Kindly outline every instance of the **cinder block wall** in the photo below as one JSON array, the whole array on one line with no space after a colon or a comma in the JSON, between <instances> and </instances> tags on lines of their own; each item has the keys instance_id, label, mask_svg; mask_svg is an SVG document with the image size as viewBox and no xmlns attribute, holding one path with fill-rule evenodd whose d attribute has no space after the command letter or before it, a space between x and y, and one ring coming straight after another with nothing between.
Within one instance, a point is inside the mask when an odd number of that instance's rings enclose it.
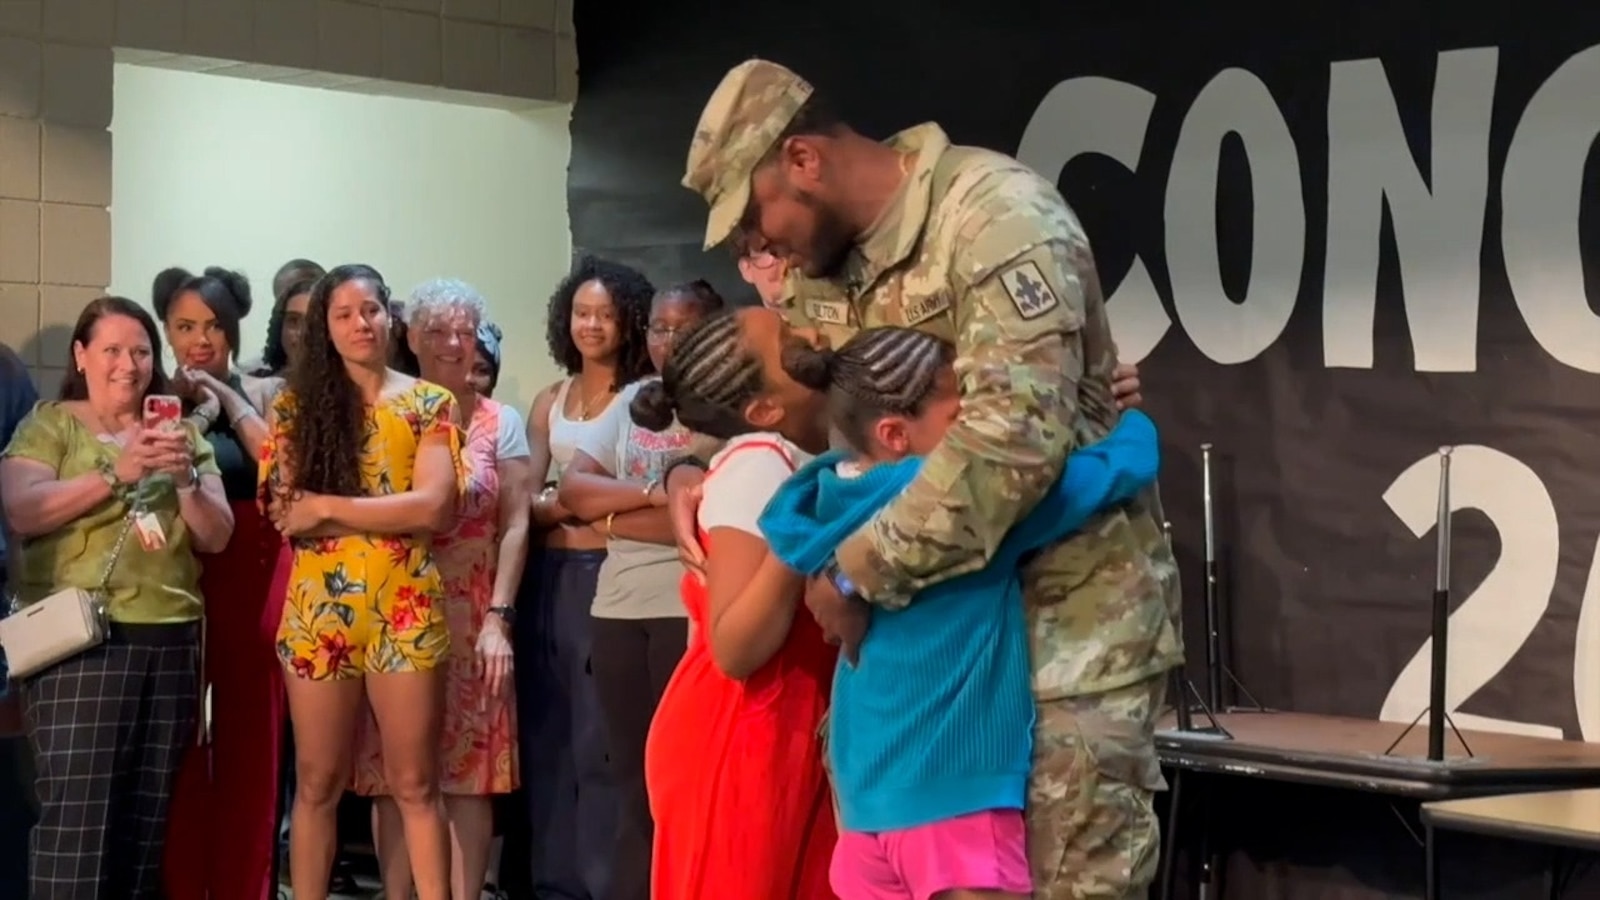
<instances>
[{"instance_id":1,"label":"cinder block wall","mask_svg":"<svg viewBox=\"0 0 1600 900\"><path fill-rule=\"evenodd\" d=\"M570 0L0 0L0 339L23 355L47 396L54 393L64 369L68 331L85 302L105 292L110 279L111 125L114 59L343 90L521 108L573 101L577 91L577 63Z\"/></svg>"}]
</instances>

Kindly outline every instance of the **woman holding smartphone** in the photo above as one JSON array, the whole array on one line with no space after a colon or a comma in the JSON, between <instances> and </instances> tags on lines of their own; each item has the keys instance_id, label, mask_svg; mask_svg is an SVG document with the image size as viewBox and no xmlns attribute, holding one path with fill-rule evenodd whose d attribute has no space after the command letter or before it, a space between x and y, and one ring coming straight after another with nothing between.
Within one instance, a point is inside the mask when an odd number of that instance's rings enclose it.
<instances>
[{"instance_id":1,"label":"woman holding smartphone","mask_svg":"<svg viewBox=\"0 0 1600 900\"><path fill-rule=\"evenodd\" d=\"M24 608L68 587L96 591L104 582L110 628L107 641L22 680L20 687L36 768L40 815L32 836L30 896L35 900L95 900L102 897L151 897L161 893L160 866L173 774L195 735L201 604L199 552L217 552L228 543L234 524L210 446L187 424L147 429L142 417L147 397L166 392L158 327L143 307L125 298L107 297L90 302L74 327L60 401L40 404L18 428L0 460L0 492L9 531L21 544L11 586Z\"/></svg>"}]
</instances>

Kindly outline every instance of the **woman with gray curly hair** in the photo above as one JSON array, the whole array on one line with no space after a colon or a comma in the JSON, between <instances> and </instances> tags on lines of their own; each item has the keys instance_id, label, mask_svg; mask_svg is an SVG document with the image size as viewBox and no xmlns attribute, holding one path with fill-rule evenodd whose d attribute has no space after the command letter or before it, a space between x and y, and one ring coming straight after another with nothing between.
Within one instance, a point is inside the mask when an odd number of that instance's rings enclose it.
<instances>
[{"instance_id":1,"label":"woman with gray curly hair","mask_svg":"<svg viewBox=\"0 0 1600 900\"><path fill-rule=\"evenodd\" d=\"M419 364L421 377L454 393L464 434L462 480L456 519L449 531L433 537L432 552L442 578L451 646L446 666L444 715L440 728L439 779L451 835L453 900L477 900L485 882L493 838L492 795L509 793L518 786L511 633L516 595L525 561L533 474L524 422L515 410L479 394L473 387L472 371L477 345L489 327L484 298L471 286L456 279L436 279L416 287L406 304L407 341ZM354 787L358 793L374 797L375 838L387 898L411 897L411 876L399 809L388 795L374 722L368 721L357 746Z\"/></svg>"}]
</instances>

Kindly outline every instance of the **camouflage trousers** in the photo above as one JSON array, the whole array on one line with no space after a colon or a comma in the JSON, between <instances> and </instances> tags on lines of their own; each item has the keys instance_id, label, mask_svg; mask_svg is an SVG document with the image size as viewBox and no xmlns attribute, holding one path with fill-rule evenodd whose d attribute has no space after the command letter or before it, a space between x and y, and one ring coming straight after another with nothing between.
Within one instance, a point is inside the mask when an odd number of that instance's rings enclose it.
<instances>
[{"instance_id":1,"label":"camouflage trousers","mask_svg":"<svg viewBox=\"0 0 1600 900\"><path fill-rule=\"evenodd\" d=\"M1142 900L1158 869L1160 829L1152 797L1165 786L1153 740L1154 725L1164 701L1168 677L1164 674L1125 687L1095 694L1038 702L1034 754L1028 799L1028 855L1034 877L1034 900Z\"/></svg>"}]
</instances>

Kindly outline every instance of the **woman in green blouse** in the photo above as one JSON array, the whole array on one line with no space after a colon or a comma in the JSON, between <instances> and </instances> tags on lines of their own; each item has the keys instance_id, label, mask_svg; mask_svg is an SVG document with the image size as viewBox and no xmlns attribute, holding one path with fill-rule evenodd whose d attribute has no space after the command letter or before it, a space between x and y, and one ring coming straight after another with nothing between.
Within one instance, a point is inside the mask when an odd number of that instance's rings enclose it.
<instances>
[{"instance_id":1,"label":"woman in green blouse","mask_svg":"<svg viewBox=\"0 0 1600 900\"><path fill-rule=\"evenodd\" d=\"M89 303L74 328L70 359L59 402L41 402L17 430L0 459L0 496L11 532L20 538L21 564L13 568L16 601L22 608L64 588L97 589L111 564L106 587L110 625L108 641L28 678L20 687L36 763L41 812L31 847L32 900L156 895L160 889L160 859L172 777L184 749L196 738L201 601L195 552L218 552L228 543L234 525L211 450L191 427L175 433L143 430L140 420L144 397L166 391L157 326L142 306L109 296Z\"/></svg>"}]
</instances>

